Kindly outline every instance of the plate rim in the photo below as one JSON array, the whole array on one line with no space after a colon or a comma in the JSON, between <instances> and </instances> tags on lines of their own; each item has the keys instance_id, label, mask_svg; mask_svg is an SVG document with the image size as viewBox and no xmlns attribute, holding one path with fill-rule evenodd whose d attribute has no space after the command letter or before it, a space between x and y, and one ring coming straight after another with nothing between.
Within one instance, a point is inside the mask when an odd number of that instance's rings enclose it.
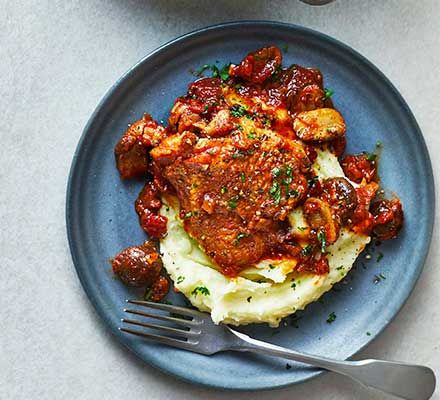
<instances>
[{"instance_id":1,"label":"plate rim","mask_svg":"<svg viewBox=\"0 0 440 400\"><path fill-rule=\"evenodd\" d=\"M78 168L80 150L90 130L102 111L118 89L144 63L169 47L189 39L214 31L243 26L253 26L257 28L279 27L281 29L293 30L328 42L341 48L351 56L356 58L370 69L384 82L407 116L413 130L417 132L416 139L419 143L423 152L422 158L426 173L425 180L429 185L427 195L431 205L426 212L429 222L426 229L427 239L423 246L423 253L414 271L416 275L402 303L395 307L389 320L359 348L346 358L350 359L364 349L384 331L395 318L411 296L424 268L432 241L435 211L435 185L431 160L424 136L415 117L407 103L401 94L385 74L362 54L343 42L317 30L295 24L283 22L266 20L238 20L219 23L198 28L168 41L145 55L123 73L101 98L85 125L73 155L67 181L65 201L65 215L66 227L69 249L76 272L87 297L100 319L116 339L133 353L143 362L168 375L192 384L211 388L244 391L267 390L278 389L305 382L319 376L327 371L323 370L311 371L309 376L290 382L271 385L233 387L219 384L215 384L197 379L194 375L180 375L157 364L154 360L148 359L130 346L123 338L118 329L114 329L110 323L110 319L107 312L101 308L93 291L91 283L86 280L82 272L74 238L72 215L72 189Z\"/></svg>"}]
</instances>

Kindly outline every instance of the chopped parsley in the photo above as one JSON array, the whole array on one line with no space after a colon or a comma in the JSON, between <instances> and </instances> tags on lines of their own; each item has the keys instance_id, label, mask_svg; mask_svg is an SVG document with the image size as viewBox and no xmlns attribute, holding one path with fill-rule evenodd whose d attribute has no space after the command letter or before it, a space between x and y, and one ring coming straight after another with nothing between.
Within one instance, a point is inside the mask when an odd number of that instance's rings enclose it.
<instances>
[{"instance_id":1,"label":"chopped parsley","mask_svg":"<svg viewBox=\"0 0 440 400\"><path fill-rule=\"evenodd\" d=\"M328 317L326 321L326 322L330 324L334 322L335 321L337 317L335 313L336 312L331 312Z\"/></svg>"},{"instance_id":2,"label":"chopped parsley","mask_svg":"<svg viewBox=\"0 0 440 400\"><path fill-rule=\"evenodd\" d=\"M288 370L292 368L290 364L286 363L286 367L285 365L286 370Z\"/></svg>"},{"instance_id":3,"label":"chopped parsley","mask_svg":"<svg viewBox=\"0 0 440 400\"><path fill-rule=\"evenodd\" d=\"M240 117L244 116L247 112L245 107L241 105L236 104L232 106L230 110L231 115L235 117Z\"/></svg>"},{"instance_id":4,"label":"chopped parsley","mask_svg":"<svg viewBox=\"0 0 440 400\"><path fill-rule=\"evenodd\" d=\"M315 177L310 178L307 180L309 188L313 186L318 180L319 179L318 176L313 176Z\"/></svg>"},{"instance_id":5,"label":"chopped parsley","mask_svg":"<svg viewBox=\"0 0 440 400\"><path fill-rule=\"evenodd\" d=\"M228 202L228 206L233 209L235 209L237 207L239 198L238 196L235 196L231 198Z\"/></svg>"},{"instance_id":6,"label":"chopped parsley","mask_svg":"<svg viewBox=\"0 0 440 400\"><path fill-rule=\"evenodd\" d=\"M280 186L278 182L274 181L269 191L270 196L275 200L276 205L278 205L280 203L281 197L281 190Z\"/></svg>"},{"instance_id":7,"label":"chopped parsley","mask_svg":"<svg viewBox=\"0 0 440 400\"><path fill-rule=\"evenodd\" d=\"M251 300L253 298L251 297L253 296L249 296L247 299L248 304Z\"/></svg>"},{"instance_id":8,"label":"chopped parsley","mask_svg":"<svg viewBox=\"0 0 440 400\"><path fill-rule=\"evenodd\" d=\"M182 283L185 279L185 277L183 276L178 276L177 280L177 284L178 284Z\"/></svg>"},{"instance_id":9,"label":"chopped parsley","mask_svg":"<svg viewBox=\"0 0 440 400\"><path fill-rule=\"evenodd\" d=\"M230 78L229 77L229 68L230 64L228 64L224 65L220 70L215 64L204 64L200 69L195 72L195 75L199 77L203 76L204 72L210 70L212 73L212 77L218 77L222 80L225 81Z\"/></svg>"},{"instance_id":10,"label":"chopped parsley","mask_svg":"<svg viewBox=\"0 0 440 400\"><path fill-rule=\"evenodd\" d=\"M220 192L221 194L225 194L227 191L227 187L223 186L222 188L221 186Z\"/></svg>"},{"instance_id":11,"label":"chopped parsley","mask_svg":"<svg viewBox=\"0 0 440 400\"><path fill-rule=\"evenodd\" d=\"M272 126L271 125L271 121L269 117L265 115L264 115L262 119L263 126L264 125L268 127Z\"/></svg>"},{"instance_id":12,"label":"chopped parsley","mask_svg":"<svg viewBox=\"0 0 440 400\"><path fill-rule=\"evenodd\" d=\"M206 296L211 294L210 293L207 287L203 286L198 286L194 288L194 290L190 293L193 295L201 294Z\"/></svg>"},{"instance_id":13,"label":"chopped parsley","mask_svg":"<svg viewBox=\"0 0 440 400\"><path fill-rule=\"evenodd\" d=\"M380 261L384 256L382 252L379 252L377 258L376 262L380 262Z\"/></svg>"},{"instance_id":14,"label":"chopped parsley","mask_svg":"<svg viewBox=\"0 0 440 400\"><path fill-rule=\"evenodd\" d=\"M288 47L289 48L288 44L283 44L285 45L281 46L282 51L285 53L289 52L288 51Z\"/></svg>"},{"instance_id":15,"label":"chopped parsley","mask_svg":"<svg viewBox=\"0 0 440 400\"><path fill-rule=\"evenodd\" d=\"M326 239L325 232L324 232L321 230L320 230L317 235L317 238L321 245L321 253L325 253L326 241Z\"/></svg>"},{"instance_id":16,"label":"chopped parsley","mask_svg":"<svg viewBox=\"0 0 440 400\"><path fill-rule=\"evenodd\" d=\"M301 254L304 256L310 256L312 253L313 247L309 244L307 245L301 250Z\"/></svg>"},{"instance_id":17,"label":"chopped parsley","mask_svg":"<svg viewBox=\"0 0 440 400\"><path fill-rule=\"evenodd\" d=\"M298 197L300 194L301 193L296 190L293 189L289 191L288 194L290 196L294 197ZM307 229L303 227L303 229L301 230Z\"/></svg>"},{"instance_id":18,"label":"chopped parsley","mask_svg":"<svg viewBox=\"0 0 440 400\"><path fill-rule=\"evenodd\" d=\"M371 332L367 331L366 334L367 336L371 336Z\"/></svg>"},{"instance_id":19,"label":"chopped parsley","mask_svg":"<svg viewBox=\"0 0 440 400\"><path fill-rule=\"evenodd\" d=\"M244 172L242 170L240 173L240 179L242 183L245 183L246 179L246 176Z\"/></svg>"},{"instance_id":20,"label":"chopped parsley","mask_svg":"<svg viewBox=\"0 0 440 400\"><path fill-rule=\"evenodd\" d=\"M281 168L277 167L274 167L272 170L272 176L274 177L278 177L281 173Z\"/></svg>"},{"instance_id":21,"label":"chopped parsley","mask_svg":"<svg viewBox=\"0 0 440 400\"><path fill-rule=\"evenodd\" d=\"M301 231L304 231L308 228L304 227L297 227L297 229Z\"/></svg>"},{"instance_id":22,"label":"chopped parsley","mask_svg":"<svg viewBox=\"0 0 440 400\"><path fill-rule=\"evenodd\" d=\"M374 281L373 279L374 284L378 284L381 281L386 279L385 275L383 273L379 273L379 274L374 276Z\"/></svg>"},{"instance_id":23,"label":"chopped parsley","mask_svg":"<svg viewBox=\"0 0 440 400\"><path fill-rule=\"evenodd\" d=\"M378 148L382 147L383 144L382 143L379 139L377 142L376 140L376 147Z\"/></svg>"},{"instance_id":24,"label":"chopped parsley","mask_svg":"<svg viewBox=\"0 0 440 400\"><path fill-rule=\"evenodd\" d=\"M292 281L291 286L291 288L296 289L296 285L297 287L296 282Z\"/></svg>"},{"instance_id":25,"label":"chopped parsley","mask_svg":"<svg viewBox=\"0 0 440 400\"><path fill-rule=\"evenodd\" d=\"M276 266L272 264L269 264L269 267L271 270L275 268Z\"/></svg>"},{"instance_id":26,"label":"chopped parsley","mask_svg":"<svg viewBox=\"0 0 440 400\"><path fill-rule=\"evenodd\" d=\"M334 91L332 89L326 88L324 90L324 95L322 99L324 101L330 98L334 93Z\"/></svg>"},{"instance_id":27,"label":"chopped parsley","mask_svg":"<svg viewBox=\"0 0 440 400\"><path fill-rule=\"evenodd\" d=\"M234 242L235 246L238 246L240 242L242 239L247 237L248 235L248 234L241 232L237 235L237 236Z\"/></svg>"},{"instance_id":28,"label":"chopped parsley","mask_svg":"<svg viewBox=\"0 0 440 400\"><path fill-rule=\"evenodd\" d=\"M367 159L368 161L372 162L376 160L377 156L375 153L366 153Z\"/></svg>"},{"instance_id":29,"label":"chopped parsley","mask_svg":"<svg viewBox=\"0 0 440 400\"><path fill-rule=\"evenodd\" d=\"M254 140L255 138L256 140L256 136L255 132L251 132L247 134L248 139Z\"/></svg>"},{"instance_id":30,"label":"chopped parsley","mask_svg":"<svg viewBox=\"0 0 440 400\"><path fill-rule=\"evenodd\" d=\"M184 215L184 218L187 219L192 217L193 216L193 212L192 211L188 211L190 212L186 212Z\"/></svg>"}]
</instances>

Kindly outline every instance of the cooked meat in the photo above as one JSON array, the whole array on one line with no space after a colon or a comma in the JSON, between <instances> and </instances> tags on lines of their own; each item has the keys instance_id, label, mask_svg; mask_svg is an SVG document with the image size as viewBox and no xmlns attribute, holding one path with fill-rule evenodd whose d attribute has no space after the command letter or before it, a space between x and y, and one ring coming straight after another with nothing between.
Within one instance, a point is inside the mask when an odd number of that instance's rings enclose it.
<instances>
[{"instance_id":1,"label":"cooked meat","mask_svg":"<svg viewBox=\"0 0 440 400\"><path fill-rule=\"evenodd\" d=\"M149 114L144 114L143 118L130 125L115 147L115 156L118 169L122 178L127 179L145 175L149 168L148 155L148 151L152 146L156 146L165 135L165 129L156 122L152 118Z\"/></svg>"},{"instance_id":2,"label":"cooked meat","mask_svg":"<svg viewBox=\"0 0 440 400\"><path fill-rule=\"evenodd\" d=\"M376 171L376 163L374 155L369 155L365 153L354 155L348 155L341 161L341 165L343 169L345 174L348 178L354 182L359 183L364 179L365 179L367 183L372 181L375 177Z\"/></svg>"},{"instance_id":3,"label":"cooked meat","mask_svg":"<svg viewBox=\"0 0 440 400\"><path fill-rule=\"evenodd\" d=\"M168 292L170 287L170 283L168 279L164 276L159 276L155 281L151 287L150 290L149 295L147 299L152 301L157 302L161 300L165 297Z\"/></svg>"},{"instance_id":4,"label":"cooked meat","mask_svg":"<svg viewBox=\"0 0 440 400\"><path fill-rule=\"evenodd\" d=\"M347 179L340 177L328 178L322 184L322 192L321 198L328 202L330 206L337 216L340 221L345 223L352 215L357 205L357 197L356 192L352 184Z\"/></svg>"},{"instance_id":5,"label":"cooked meat","mask_svg":"<svg viewBox=\"0 0 440 400\"><path fill-rule=\"evenodd\" d=\"M148 241L141 245L129 247L119 253L112 261L112 268L114 273L127 285L139 287L145 286L149 287L155 282L159 275L163 265L159 254L155 245L151 242Z\"/></svg>"},{"instance_id":6,"label":"cooked meat","mask_svg":"<svg viewBox=\"0 0 440 400\"><path fill-rule=\"evenodd\" d=\"M346 178L316 180L311 165L316 158L318 148L328 149L339 157L345 152L345 120L333 107L329 90L325 89L320 70L293 65L282 69L282 54L277 47L266 47L250 53L238 64L220 71L214 66L206 66L215 71L214 77L198 79L189 85L187 94L176 99L169 116L167 128L161 127L147 114L128 129L115 148L117 166L123 179L150 173L152 177L138 197L135 207L142 227L150 236L159 238L165 236L167 219L159 214L164 196L180 207L180 216L187 231L226 275L233 276L264 258L283 254L297 259L297 270L323 274L329 270L324 247L336 241L341 227L347 227L355 232L369 235L372 231L382 239L393 238L401 227L403 215L399 202L385 200L370 206L379 186L374 180L376 169L374 157L364 154L345 157L341 164L347 177L361 186L355 188ZM128 282L138 282L132 275L142 271L140 259L143 251L140 247L128 249L115 259L114 268ZM288 224L287 217L292 210L301 205L307 227L300 232ZM167 283L161 278L154 288L158 298L166 291Z\"/></svg>"},{"instance_id":7,"label":"cooked meat","mask_svg":"<svg viewBox=\"0 0 440 400\"><path fill-rule=\"evenodd\" d=\"M280 68L282 60L282 55L280 50L275 47L267 47L248 54L239 65L230 67L230 75L234 77L239 77L251 83L257 84L261 84L273 75Z\"/></svg>"},{"instance_id":8,"label":"cooked meat","mask_svg":"<svg viewBox=\"0 0 440 400\"><path fill-rule=\"evenodd\" d=\"M370 211L374 217L374 225L373 232L378 239L387 240L395 238L403 225L403 212L401 203L399 199L394 199L390 200L381 200L372 204Z\"/></svg>"},{"instance_id":9,"label":"cooked meat","mask_svg":"<svg viewBox=\"0 0 440 400\"><path fill-rule=\"evenodd\" d=\"M187 140L191 133L168 138L151 152L154 161L163 167L163 175L173 186L179 199L182 215L185 219L185 228L201 245L212 259L229 274L235 274L242 268L258 261L263 255L271 250L277 240L276 234L287 215L299 202L304 196L307 189L305 174L310 167L310 162L301 144L266 130L259 140L249 138L242 132L238 130L235 135L219 139L201 139L196 143Z\"/></svg>"},{"instance_id":10,"label":"cooked meat","mask_svg":"<svg viewBox=\"0 0 440 400\"><path fill-rule=\"evenodd\" d=\"M135 203L135 209L139 217L140 223L141 226L148 235L153 238L159 238L164 236L166 232L166 228L167 218L163 216L159 215L159 210L162 204L162 202L159 196L159 190L153 181L148 181L140 193Z\"/></svg>"}]
</instances>

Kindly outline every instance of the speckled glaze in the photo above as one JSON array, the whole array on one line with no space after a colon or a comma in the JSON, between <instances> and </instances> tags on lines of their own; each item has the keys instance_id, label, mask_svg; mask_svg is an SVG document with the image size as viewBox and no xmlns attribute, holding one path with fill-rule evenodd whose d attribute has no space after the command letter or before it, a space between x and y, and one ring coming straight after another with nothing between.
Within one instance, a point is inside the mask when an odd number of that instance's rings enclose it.
<instances>
[{"instance_id":1,"label":"speckled glaze","mask_svg":"<svg viewBox=\"0 0 440 400\"><path fill-rule=\"evenodd\" d=\"M402 97L382 73L362 56L343 44L323 34L299 26L270 22L249 21L217 25L188 34L170 42L144 58L124 75L107 93L89 120L75 154L68 183L66 211L67 229L72 256L80 279L88 296L99 314L120 342L145 361L164 371L191 382L220 388L237 389L270 389L300 382L318 375L320 370L291 362L292 369L286 369L284 360L248 354L225 353L207 357L146 342L118 331L125 299L137 297L140 293L128 288L112 277L109 259L126 246L143 242L146 238L138 223L133 203L143 184L139 181L122 182L115 167L113 152L114 145L129 123L139 118L147 110L158 120L165 120L175 97L185 93L187 86L194 78L190 72L207 63L223 64L238 61L248 52L266 45L288 45L288 52L284 54L284 62L319 67L324 75L325 86L334 89L333 101L347 122L348 152L372 151L379 139L383 144L379 170L383 187L401 198L405 213L405 226L398 239L382 244L372 252L371 260L360 257L344 283L322 297L322 301L308 306L297 322L288 321L277 330L262 326L243 327L243 331L257 338L301 351L341 359L349 358L375 338L394 317L410 294L422 269L431 238L434 210L434 186L430 161L422 135L412 114ZM183 298L173 293L168 298L175 303L185 304ZM374 276L381 273L387 278L374 285ZM337 319L329 325L326 321L331 312L336 313ZM383 253L383 258L377 263L378 252Z\"/></svg>"}]
</instances>

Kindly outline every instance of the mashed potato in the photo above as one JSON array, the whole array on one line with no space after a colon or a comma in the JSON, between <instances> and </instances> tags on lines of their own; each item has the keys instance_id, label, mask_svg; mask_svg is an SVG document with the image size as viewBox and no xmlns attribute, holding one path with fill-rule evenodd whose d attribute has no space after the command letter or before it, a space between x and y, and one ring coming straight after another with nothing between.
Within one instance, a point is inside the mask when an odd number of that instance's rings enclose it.
<instances>
[{"instance_id":1,"label":"mashed potato","mask_svg":"<svg viewBox=\"0 0 440 400\"><path fill-rule=\"evenodd\" d=\"M332 245L327 247L330 272L325 275L319 275L294 272L295 260L265 260L246 269L237 278L230 278L222 274L213 264L196 242L186 233L178 216L178 211L166 203L160 213L168 218L167 236L161 240L162 257L165 268L174 282L175 287L187 297L193 305L202 311L210 312L214 322L241 325L252 323L266 323L274 327L278 326L282 318L301 310L329 290L349 272L356 258L370 240L369 236L359 235L342 228L339 239ZM313 168L320 179L344 175L336 157L328 151L319 151ZM304 223L301 207L293 211L289 217L289 221L293 229Z\"/></svg>"}]
</instances>

